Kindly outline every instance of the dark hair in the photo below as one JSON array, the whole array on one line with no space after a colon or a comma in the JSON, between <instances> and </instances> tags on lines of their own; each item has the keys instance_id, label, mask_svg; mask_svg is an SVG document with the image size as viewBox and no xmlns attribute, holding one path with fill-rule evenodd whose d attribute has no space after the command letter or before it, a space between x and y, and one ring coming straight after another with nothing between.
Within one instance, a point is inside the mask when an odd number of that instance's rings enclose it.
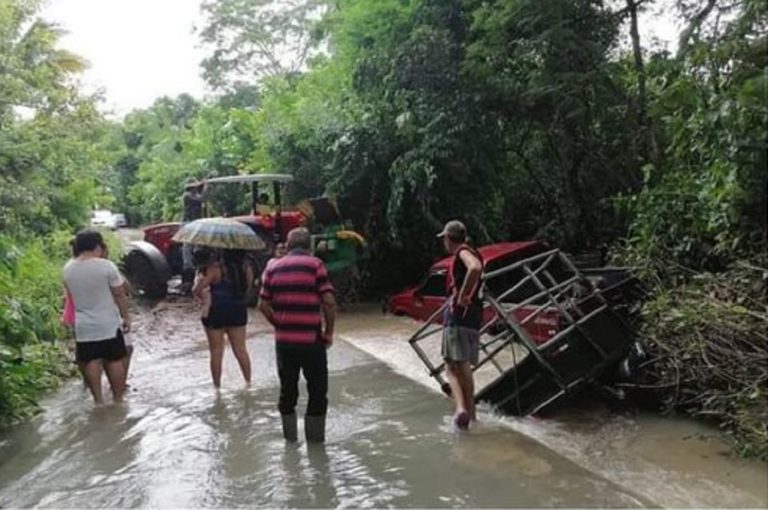
<instances>
[{"instance_id":1,"label":"dark hair","mask_svg":"<svg viewBox=\"0 0 768 510\"><path fill-rule=\"evenodd\" d=\"M192 254L194 266L201 269L217 260L217 254L215 250L209 247L198 246L193 249Z\"/></svg>"},{"instance_id":2,"label":"dark hair","mask_svg":"<svg viewBox=\"0 0 768 510\"><path fill-rule=\"evenodd\" d=\"M222 260L226 276L229 278L232 283L234 294L238 297L244 296L249 284L246 279L245 264L245 256L246 252L243 250L223 250L222 255Z\"/></svg>"},{"instance_id":3,"label":"dark hair","mask_svg":"<svg viewBox=\"0 0 768 510\"><path fill-rule=\"evenodd\" d=\"M97 231L88 229L78 232L74 240L73 253L78 255L87 251L92 251L99 247L104 245L103 236Z\"/></svg>"},{"instance_id":4,"label":"dark hair","mask_svg":"<svg viewBox=\"0 0 768 510\"><path fill-rule=\"evenodd\" d=\"M72 254L73 259L74 258L78 257L80 253L77 248L74 236L70 241L69 243Z\"/></svg>"}]
</instances>

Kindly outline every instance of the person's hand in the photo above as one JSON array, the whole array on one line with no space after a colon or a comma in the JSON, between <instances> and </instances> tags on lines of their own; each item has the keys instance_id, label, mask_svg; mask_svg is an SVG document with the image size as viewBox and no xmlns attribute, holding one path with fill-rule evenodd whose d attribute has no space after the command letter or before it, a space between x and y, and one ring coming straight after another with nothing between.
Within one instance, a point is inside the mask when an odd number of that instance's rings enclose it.
<instances>
[{"instance_id":1,"label":"person's hand","mask_svg":"<svg viewBox=\"0 0 768 510\"><path fill-rule=\"evenodd\" d=\"M124 317L123 320L122 325L122 329L123 333L130 333L132 328L132 323L130 317Z\"/></svg>"},{"instance_id":2,"label":"person's hand","mask_svg":"<svg viewBox=\"0 0 768 510\"><path fill-rule=\"evenodd\" d=\"M471 303L471 296L465 294L463 295L459 295L458 300L458 306L463 308L468 307Z\"/></svg>"},{"instance_id":3,"label":"person's hand","mask_svg":"<svg viewBox=\"0 0 768 510\"><path fill-rule=\"evenodd\" d=\"M333 333L331 332L324 332L320 335L322 339L327 349L333 345Z\"/></svg>"}]
</instances>

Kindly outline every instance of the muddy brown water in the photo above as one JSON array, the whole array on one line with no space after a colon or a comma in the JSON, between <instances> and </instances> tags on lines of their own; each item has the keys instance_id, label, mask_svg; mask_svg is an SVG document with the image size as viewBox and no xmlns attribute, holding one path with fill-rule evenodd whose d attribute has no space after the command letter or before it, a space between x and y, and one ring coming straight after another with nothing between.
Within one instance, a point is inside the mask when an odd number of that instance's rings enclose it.
<instances>
[{"instance_id":1,"label":"muddy brown water","mask_svg":"<svg viewBox=\"0 0 768 510\"><path fill-rule=\"evenodd\" d=\"M768 506L768 467L763 463L733 459L716 432L686 420L612 413L599 407L566 410L549 420L504 418L483 411L480 424L468 433L456 433L450 425L450 404L437 390L405 340L417 324L365 308L341 316L339 338L330 355L330 409L326 445L286 444L280 434L273 344L266 324L253 312L249 326L248 344L253 362L253 385L245 388L232 355L227 350L222 391L214 391L210 383L206 342L194 312L186 302L165 302L152 310L141 308L133 337L137 348L130 379L132 389L126 404L95 409L79 381L71 381L44 401L42 414L0 436L0 507L232 507L236 506L303 507L763 507Z\"/></svg>"}]
</instances>

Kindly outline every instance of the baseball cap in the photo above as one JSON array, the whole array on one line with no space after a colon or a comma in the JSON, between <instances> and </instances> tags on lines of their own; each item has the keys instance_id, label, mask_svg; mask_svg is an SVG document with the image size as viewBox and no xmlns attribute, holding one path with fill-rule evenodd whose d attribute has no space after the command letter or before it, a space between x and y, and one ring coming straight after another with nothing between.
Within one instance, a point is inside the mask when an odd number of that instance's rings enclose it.
<instances>
[{"instance_id":1,"label":"baseball cap","mask_svg":"<svg viewBox=\"0 0 768 510\"><path fill-rule=\"evenodd\" d=\"M203 184L202 182L198 182L194 177L190 177L185 180L184 190L185 189L193 189L198 187L202 185Z\"/></svg>"},{"instance_id":2,"label":"baseball cap","mask_svg":"<svg viewBox=\"0 0 768 510\"><path fill-rule=\"evenodd\" d=\"M451 220L445 224L444 228L437 236L438 238L447 237L452 240L457 241L465 241L467 236L467 230L465 226L461 221L455 220Z\"/></svg>"}]
</instances>

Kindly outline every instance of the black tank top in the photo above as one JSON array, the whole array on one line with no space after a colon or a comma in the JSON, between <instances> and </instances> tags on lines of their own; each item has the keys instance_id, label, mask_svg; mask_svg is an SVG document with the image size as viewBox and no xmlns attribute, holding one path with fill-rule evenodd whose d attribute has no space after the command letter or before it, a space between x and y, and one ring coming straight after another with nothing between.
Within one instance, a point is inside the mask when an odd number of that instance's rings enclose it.
<instances>
[{"instance_id":1,"label":"black tank top","mask_svg":"<svg viewBox=\"0 0 768 510\"><path fill-rule=\"evenodd\" d=\"M479 252L475 249L467 245L462 245L455 254L447 279L448 289L451 302L447 310L446 325L465 327L473 329L480 329L482 322L482 313L483 305L480 293L481 289L481 283L479 279L471 293L471 303L466 307L460 307L457 303L459 293L467 275L468 270L460 256L461 252L468 251L480 261L483 266L483 259Z\"/></svg>"}]
</instances>

